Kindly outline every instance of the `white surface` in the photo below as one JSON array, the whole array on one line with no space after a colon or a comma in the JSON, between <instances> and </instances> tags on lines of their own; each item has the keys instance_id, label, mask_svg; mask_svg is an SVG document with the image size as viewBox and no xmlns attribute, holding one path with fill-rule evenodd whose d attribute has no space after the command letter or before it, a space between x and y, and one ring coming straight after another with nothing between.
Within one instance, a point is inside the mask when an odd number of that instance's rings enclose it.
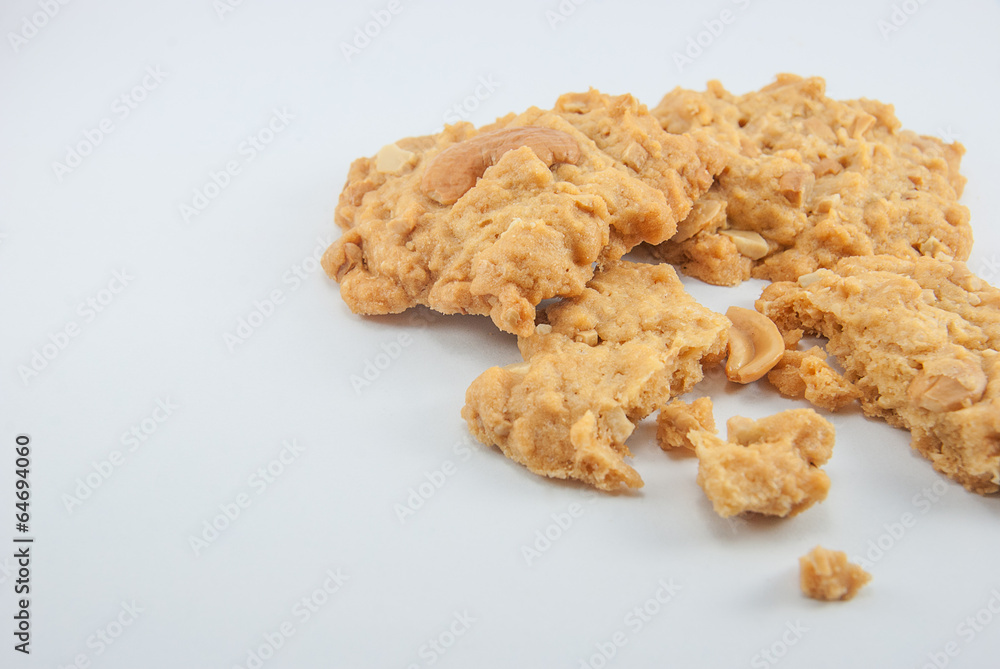
<instances>
[{"instance_id":1,"label":"white surface","mask_svg":"<svg viewBox=\"0 0 1000 669\"><path fill-rule=\"evenodd\" d=\"M829 500L797 518L780 522L727 522L716 517L695 482L696 461L662 454L645 423L629 442L646 485L637 495L595 496L577 485L547 481L470 441L459 412L468 383L488 366L516 360L515 342L481 318L436 317L428 312L369 319L351 315L320 271L296 285L289 272L336 236L332 212L350 161L402 136L433 132L485 79L496 84L469 116L476 124L592 85L609 93L632 92L650 106L676 84L700 89L714 77L738 93L764 85L779 71L823 75L834 98L871 97L893 102L906 128L958 137L969 149L962 166L977 242L970 265L995 284L1000 278L1000 211L992 192L1000 178L1000 136L996 129L1000 7L995 1L900 3L917 12L885 38L877 22L891 20L893 2L718 2L680 9L680 3L587 1L553 29L545 16L561 3L403 3L389 25L348 63L339 46L389 3L243 2L220 18L210 0L146 3L104 1L68 3L16 52L7 36L0 48L0 346L1 542L13 544L13 437L32 436L32 655L12 650L13 562L1 560L2 667L65 667L80 658L95 667L246 667L249 655L287 621L293 632L263 667L580 667L616 637L624 640L608 667L774 666L757 654L773 646L788 667L922 667L953 642L952 667L992 667L1000 650L1000 620L986 608L999 584L998 500L975 497L943 479L908 449L908 435L849 411L834 418L838 431ZM797 557L819 542L861 557L880 539L891 546L872 567L874 582L850 604L817 604L797 592ZM733 389L716 372L695 392L713 394L719 423L732 414L761 416L800 404L782 400L766 385ZM203 212L185 223L178 208L232 160L241 170ZM114 128L76 170L59 180L51 166L106 117ZM188 539L242 493L252 503L197 557ZM17 370L72 320L81 330L41 373L24 384ZM725 8L735 17L693 63L679 71L672 57ZM224 339L275 289L285 299L250 339L230 352ZM574 503L583 512L530 567L521 551ZM349 379L402 334L412 340L360 395ZM753 302L761 283L726 291L687 281L696 296L714 309ZM71 513L63 500L116 450L124 463ZM454 473L402 524L394 507L448 462ZM239 146L268 123L277 108L294 118L252 162ZM134 452L120 438L167 399L177 407ZM77 306L109 284L122 268L134 279L92 320ZM328 569L350 578L306 619L300 600L322 586ZM149 66L165 77L125 119L116 100L142 83ZM254 473L279 456L285 439L305 448L266 488ZM40 9L37 2L6 0L0 14L5 35ZM142 610L109 647L96 638L132 601ZM442 656L424 646L453 627L462 633ZM671 602L656 604L661 581L681 586ZM907 512L913 521L897 539L887 535ZM991 622L977 632L962 621L978 614ZM644 605L658 612L644 621L631 611ZM921 491L946 490L934 504ZM475 618L467 631L455 614Z\"/></svg>"}]
</instances>

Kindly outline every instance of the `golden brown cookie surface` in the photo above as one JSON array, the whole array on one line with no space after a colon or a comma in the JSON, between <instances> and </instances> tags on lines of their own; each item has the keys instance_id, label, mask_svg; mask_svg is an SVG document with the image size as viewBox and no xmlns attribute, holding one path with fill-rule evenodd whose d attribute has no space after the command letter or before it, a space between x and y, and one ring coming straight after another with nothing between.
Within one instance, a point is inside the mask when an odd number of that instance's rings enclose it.
<instances>
[{"instance_id":1,"label":"golden brown cookie surface","mask_svg":"<svg viewBox=\"0 0 1000 669\"><path fill-rule=\"evenodd\" d=\"M756 306L786 331L799 328L828 338L827 352L835 356L858 391L865 413L911 431L913 447L933 462L934 467L976 493L987 494L1000 489L1000 291L973 275L962 262L947 262L926 258L907 260L886 256L842 259L833 270L822 270L793 282L779 282L765 288Z\"/></svg>"},{"instance_id":2,"label":"golden brown cookie surface","mask_svg":"<svg viewBox=\"0 0 1000 669\"><path fill-rule=\"evenodd\" d=\"M614 260L640 242L658 243L670 237L721 166L721 153L715 145L664 132L654 117L630 95L614 97L592 92L562 96L552 112L534 108L477 130L467 123L448 127L439 135L405 139L383 148L375 157L358 159L352 166L335 217L344 232L323 257L324 270L341 283L341 295L353 311L366 314L395 313L420 303L444 313L488 314L501 329L523 335L532 333L536 305L546 298L578 295L593 274L593 264ZM451 170L470 171L455 177Z\"/></svg>"},{"instance_id":3,"label":"golden brown cookie surface","mask_svg":"<svg viewBox=\"0 0 1000 669\"><path fill-rule=\"evenodd\" d=\"M719 515L726 518L745 513L756 513L781 517L794 516L826 498L830 484L829 478L819 467L829 461L834 443L834 426L811 409L793 409L757 420L736 416L727 421L728 439L723 441L711 430L690 430L686 437L694 444L699 466L697 481Z\"/></svg>"},{"instance_id":4,"label":"golden brown cookie surface","mask_svg":"<svg viewBox=\"0 0 1000 669\"><path fill-rule=\"evenodd\" d=\"M503 368L493 367L474 381L467 392L462 414L479 441L497 445L507 456L541 475L581 480L604 490L642 486L641 477L623 458L630 454L625 442L637 422L674 396L687 391L702 378L702 366L722 359L729 320L699 305L685 292L673 269L667 265L655 266L618 261L597 272L581 295L561 301L545 310L546 323L539 325L533 335L519 338L519 346L525 362Z\"/></svg>"},{"instance_id":5,"label":"golden brown cookie surface","mask_svg":"<svg viewBox=\"0 0 1000 669\"><path fill-rule=\"evenodd\" d=\"M891 106L871 100L836 101L826 97L824 80L780 74L775 82L758 91L739 96L730 93L714 80L704 94L676 88L652 111L668 131L710 136L726 149L726 167L693 215L679 225L680 235L657 248L658 254L690 275L718 285L733 285L750 277L789 281L817 269L831 267L843 256L886 254L906 258L941 255L960 260L968 259L972 241L968 210L958 203L965 181L958 170L964 147L903 130Z\"/></svg>"}]
</instances>

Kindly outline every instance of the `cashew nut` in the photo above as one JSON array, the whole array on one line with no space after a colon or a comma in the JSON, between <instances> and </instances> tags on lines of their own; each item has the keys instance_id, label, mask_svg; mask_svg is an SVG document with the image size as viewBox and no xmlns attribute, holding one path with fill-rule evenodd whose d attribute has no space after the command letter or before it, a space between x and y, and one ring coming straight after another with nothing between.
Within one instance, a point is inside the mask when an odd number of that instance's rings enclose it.
<instances>
[{"instance_id":1,"label":"cashew nut","mask_svg":"<svg viewBox=\"0 0 1000 669\"><path fill-rule=\"evenodd\" d=\"M563 131L542 127L524 126L503 129L479 135L449 147L436 156L428 166L421 180L421 190L430 198L443 205L451 205L473 187L486 170L495 163L508 151L527 145L549 167L557 163L578 163L581 156L579 145L571 135Z\"/></svg>"},{"instance_id":2,"label":"cashew nut","mask_svg":"<svg viewBox=\"0 0 1000 669\"><path fill-rule=\"evenodd\" d=\"M757 260L767 255L770 249L766 240L758 233L751 231L728 229L719 232L731 238L738 250L741 254L754 260Z\"/></svg>"},{"instance_id":3,"label":"cashew nut","mask_svg":"<svg viewBox=\"0 0 1000 669\"><path fill-rule=\"evenodd\" d=\"M728 358L726 365L726 375L729 380L745 384L759 379L775 366L782 356L785 349L782 337L775 324L764 315L752 310L733 306L727 310L726 315L732 323L729 333Z\"/></svg>"},{"instance_id":4,"label":"cashew nut","mask_svg":"<svg viewBox=\"0 0 1000 669\"><path fill-rule=\"evenodd\" d=\"M909 400L918 406L933 412L948 412L968 407L982 398L987 384L987 378L978 362L973 359L944 358L927 362L910 384L908 390Z\"/></svg>"}]
</instances>

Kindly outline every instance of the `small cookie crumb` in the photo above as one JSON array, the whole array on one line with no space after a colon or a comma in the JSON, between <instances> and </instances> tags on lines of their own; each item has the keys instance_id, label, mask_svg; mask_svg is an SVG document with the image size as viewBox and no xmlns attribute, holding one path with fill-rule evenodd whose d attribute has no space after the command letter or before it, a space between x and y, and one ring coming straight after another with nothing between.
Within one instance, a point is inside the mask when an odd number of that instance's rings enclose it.
<instances>
[{"instance_id":1,"label":"small cookie crumb","mask_svg":"<svg viewBox=\"0 0 1000 669\"><path fill-rule=\"evenodd\" d=\"M817 546L806 555L799 558L800 570L800 586L803 593L810 598L826 601L846 601L852 599L862 587L872 579L871 575L859 566L848 562L846 553Z\"/></svg>"}]
</instances>

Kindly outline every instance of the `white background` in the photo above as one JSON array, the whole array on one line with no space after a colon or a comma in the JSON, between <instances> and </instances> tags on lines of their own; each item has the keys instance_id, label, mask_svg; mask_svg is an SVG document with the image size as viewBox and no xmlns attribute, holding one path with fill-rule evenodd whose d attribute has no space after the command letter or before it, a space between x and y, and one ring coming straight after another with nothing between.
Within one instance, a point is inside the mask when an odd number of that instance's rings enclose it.
<instances>
[{"instance_id":1,"label":"white background","mask_svg":"<svg viewBox=\"0 0 1000 669\"><path fill-rule=\"evenodd\" d=\"M457 103L475 124L591 86L609 93L631 92L651 107L676 84L699 89L715 77L736 93L758 88L782 71L825 76L833 98L873 97L893 103L906 128L961 140L969 149L962 166L977 242L969 265L984 278L1000 281L997 133L1000 4L982 1L908 3L899 29L883 34L894 12L892 2L706 2L566 2L567 20L549 25L560 2L407 2L366 46L348 60L341 49L387 2L338 3L249 0L221 14L211 0L158 3L76 0L45 21L37 1L4 0L0 16L0 352L0 542L2 667L244 667L284 622L292 632L263 667L601 667L600 648L624 638L607 667L775 666L759 653L771 647L787 667L923 667L935 657L953 667L992 667L1000 650L1000 620L985 607L996 606L999 501L975 496L940 477L908 448L908 435L848 410L833 418L838 430L828 501L793 519L768 523L718 519L695 482L696 460L662 454L647 421L629 441L646 486L636 494L593 495L581 486L544 480L471 441L459 414L467 385L485 368L518 360L514 339L480 317L437 317L424 310L387 319L351 315L320 270L296 285L292 267L316 270L310 256L336 237L333 210L351 161L401 137L435 132ZM32 654L13 652L14 437L24 432L32 438ZM879 540L888 550L872 553L874 582L850 603L817 603L798 593L797 557L819 542L863 558ZM796 406L765 384L736 388L714 371L692 395L712 394L719 423L735 413L758 417ZM724 290L685 280L696 297L715 309L752 304L763 283ZM224 339L276 289L283 300L246 342L230 347ZM240 170L202 212L185 220L180 211L232 160ZM529 566L523 551L573 503L583 512ZM725 8L735 19L681 69L674 58ZM241 494L251 503L196 554L189 542ZM69 174L53 168L104 119L114 127ZM266 127L276 109L294 117L251 162L240 144ZM454 473L403 523L396 507L444 467ZM17 372L73 322L80 329L36 376ZM398 356L359 394L350 383L386 346ZM300 601L323 587L328 570L349 578L305 619ZM164 75L125 118L116 100L142 86L148 67ZM132 277L100 312L89 313L85 300L102 298L116 271ZM121 437L144 421L151 434L133 451ZM288 439L304 450L285 465L273 464ZM655 601L660 581L679 587L669 604ZM263 489L254 472L269 465L281 474ZM150 419L159 400L177 406L161 423ZM88 476L100 486L66 508ZM481 77L496 84L484 101L473 97ZM114 457L121 463L106 480L93 473ZM990 622L977 632L962 622L977 615ZM425 644L433 638L450 645L442 656ZM103 646L97 631L118 637ZM133 620L122 603L142 609Z\"/></svg>"}]
</instances>

